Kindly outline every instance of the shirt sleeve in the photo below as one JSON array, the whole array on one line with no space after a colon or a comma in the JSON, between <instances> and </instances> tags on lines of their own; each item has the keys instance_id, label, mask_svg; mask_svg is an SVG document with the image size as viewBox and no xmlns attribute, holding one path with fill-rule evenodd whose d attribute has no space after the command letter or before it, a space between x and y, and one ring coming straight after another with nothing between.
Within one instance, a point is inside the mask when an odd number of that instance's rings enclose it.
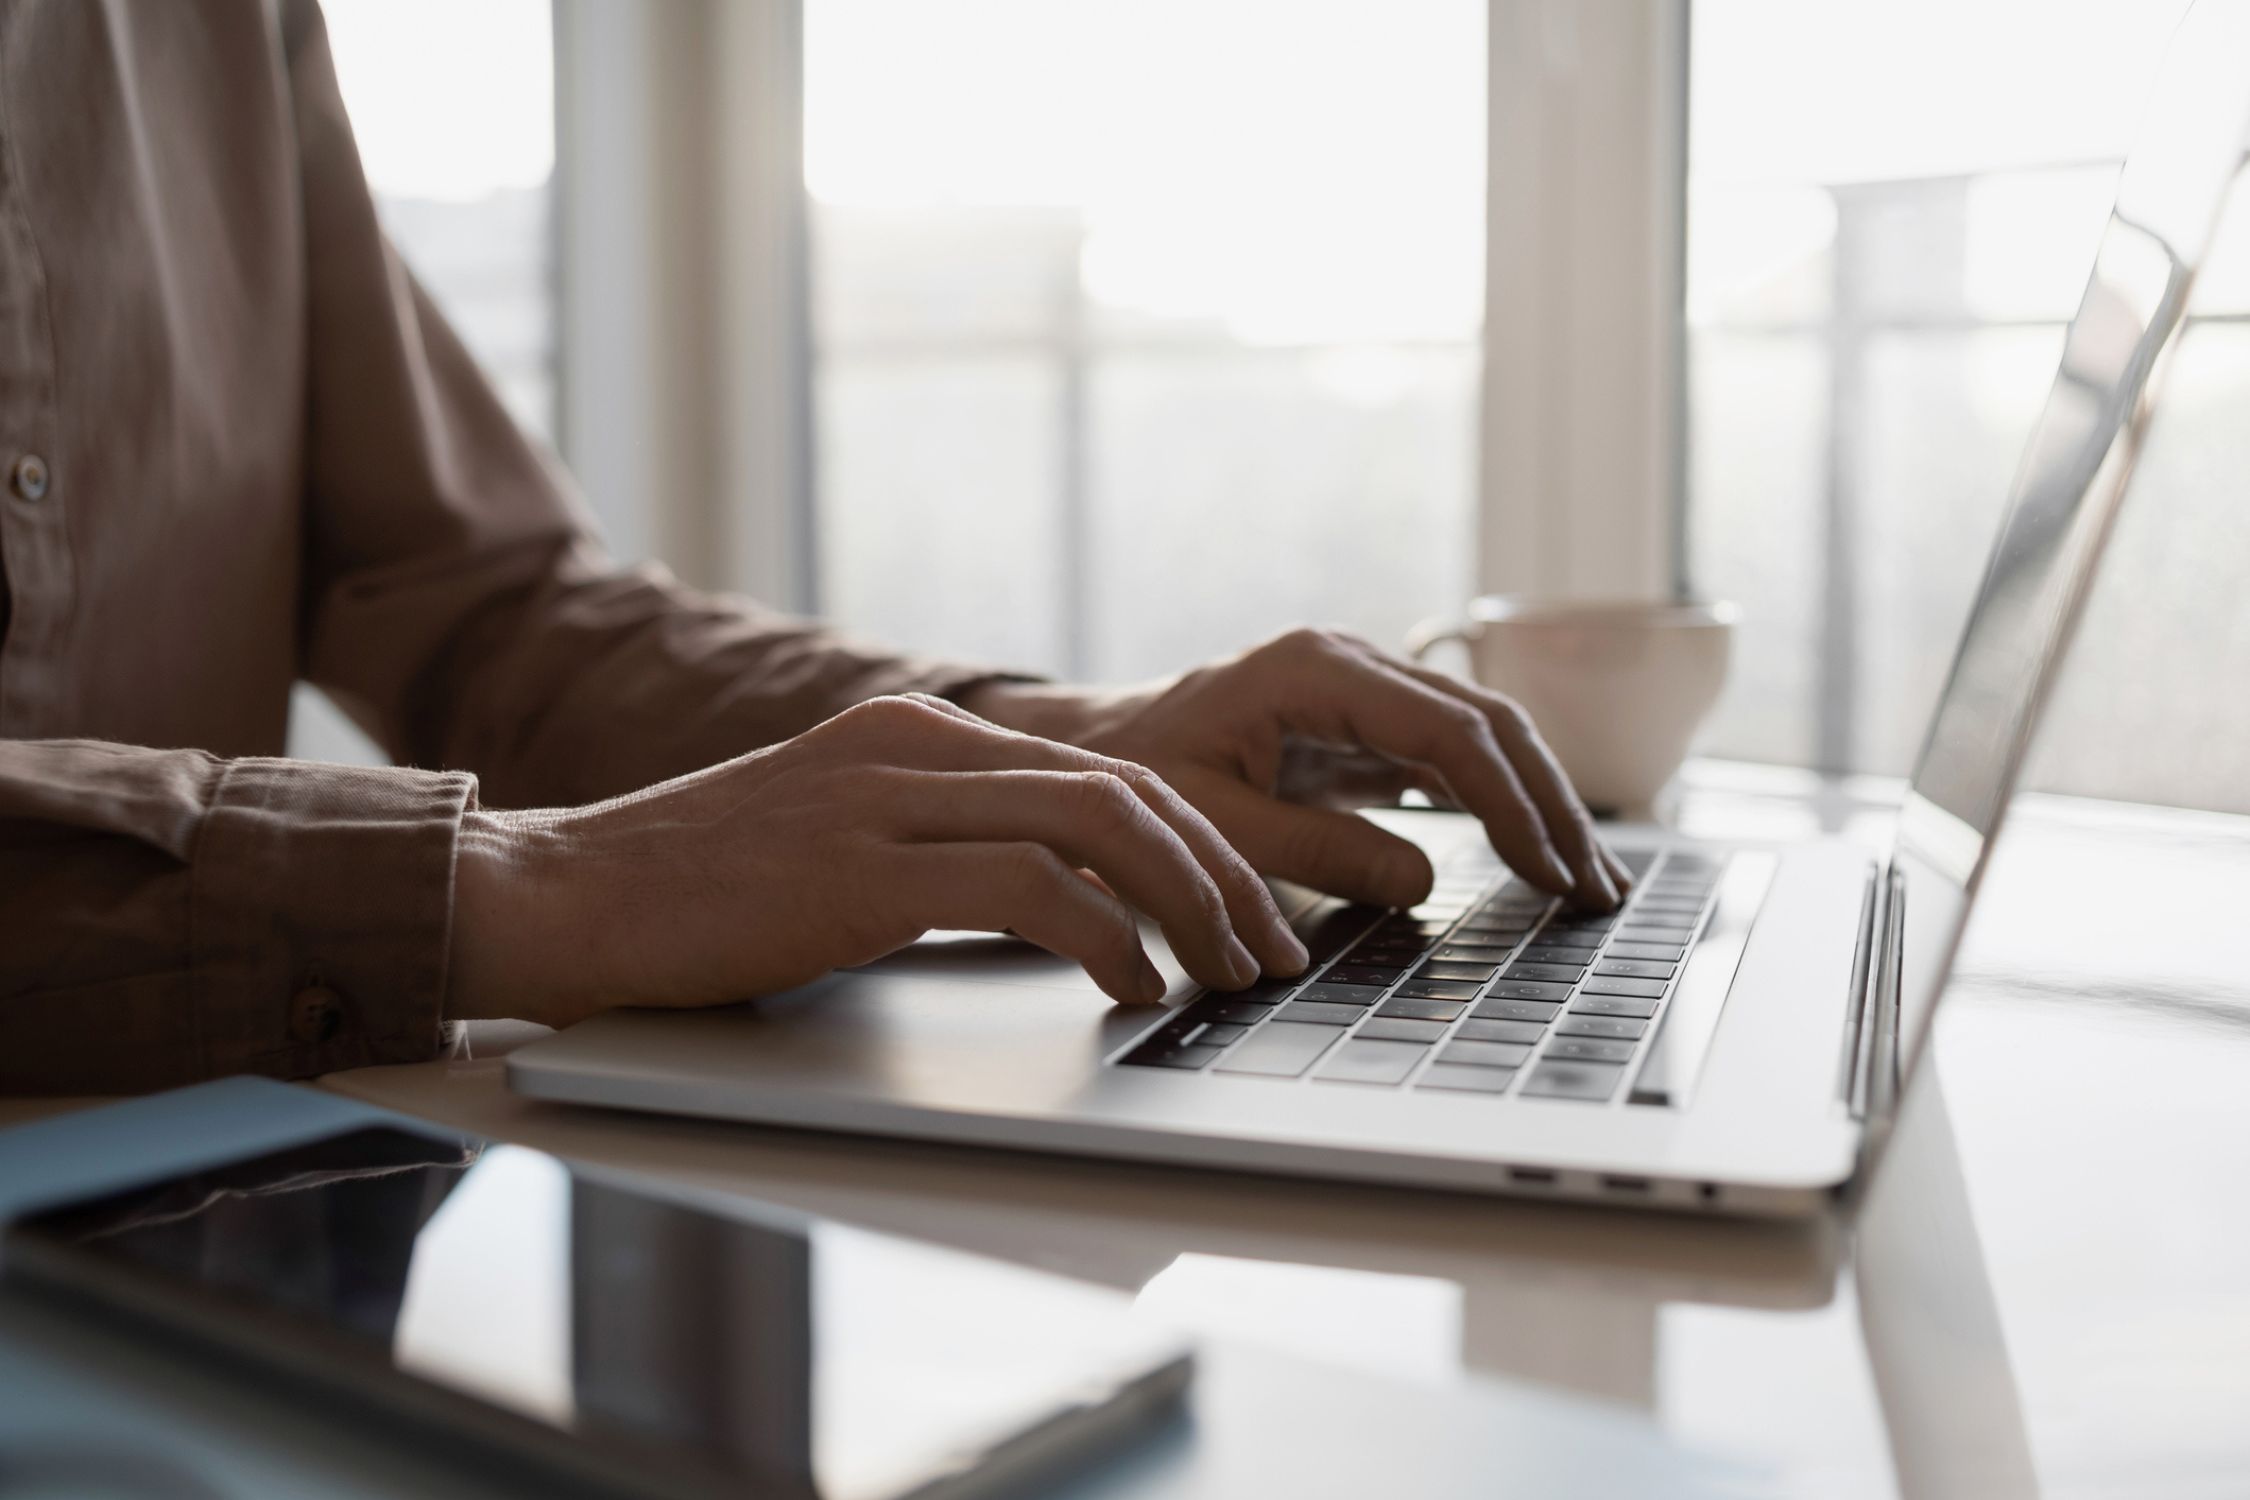
<instances>
[{"instance_id":1,"label":"shirt sleeve","mask_svg":"<svg viewBox=\"0 0 2250 1500\"><path fill-rule=\"evenodd\" d=\"M224 760L193 750L153 750L87 741L0 741L0 1024L0 1092L95 1093L142 1091L240 1071L296 1078L348 1067L428 1059L440 1048L450 937L454 859L460 820L475 805L476 783L464 774L332 766L263 757Z\"/></svg>"},{"instance_id":2,"label":"shirt sleeve","mask_svg":"<svg viewBox=\"0 0 2250 1500\"><path fill-rule=\"evenodd\" d=\"M286 12L284 43L301 150L310 302L307 673L401 762L473 768L492 806L568 805L624 792L793 736L863 698L908 690L955 697L976 683L1014 674L893 654L741 600L691 591L654 566L622 571L604 556L560 468L520 431L456 336L382 235L339 96L317 6L303 2Z\"/></svg>"}]
</instances>

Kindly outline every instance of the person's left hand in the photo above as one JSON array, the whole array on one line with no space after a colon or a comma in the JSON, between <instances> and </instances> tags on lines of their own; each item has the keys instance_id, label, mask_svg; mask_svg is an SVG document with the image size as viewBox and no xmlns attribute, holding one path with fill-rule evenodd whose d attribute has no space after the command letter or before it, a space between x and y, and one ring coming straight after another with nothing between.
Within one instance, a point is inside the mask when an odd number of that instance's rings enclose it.
<instances>
[{"instance_id":1,"label":"person's left hand","mask_svg":"<svg viewBox=\"0 0 2250 1500\"><path fill-rule=\"evenodd\" d=\"M1006 682L984 685L961 699L963 707L995 723L1149 767L1208 819L1256 870L1350 899L1403 908L1426 898L1434 876L1427 859L1414 845L1343 809L1388 800L1412 786L1477 816L1505 862L1533 884L1598 910L1615 908L1631 876L1597 838L1590 816L1522 708L1501 695L1398 659L1352 635L1300 629L1167 682L1113 691Z\"/></svg>"}]
</instances>

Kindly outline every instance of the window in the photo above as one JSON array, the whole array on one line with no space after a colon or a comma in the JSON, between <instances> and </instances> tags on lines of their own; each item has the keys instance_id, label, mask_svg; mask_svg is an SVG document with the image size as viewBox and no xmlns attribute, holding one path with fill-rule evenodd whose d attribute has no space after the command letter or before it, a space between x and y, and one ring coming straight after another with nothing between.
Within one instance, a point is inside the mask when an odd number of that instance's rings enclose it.
<instances>
[{"instance_id":1,"label":"window","mask_svg":"<svg viewBox=\"0 0 2250 1500\"><path fill-rule=\"evenodd\" d=\"M1863 7L1806 7L1783 0L1698 0L1693 11L1688 245L1690 565L1700 589L1744 604L1735 675L1706 747L1723 755L1899 774L1909 768L1972 596L2016 460L2052 378L2063 328L2081 293L2124 154L2185 0L2018 0L1967 7L1927 0ZM2250 465L2241 413L2250 398L2250 226L2238 201L2222 231L2110 557L2031 768L2034 785L2098 795L2250 809L2250 776L2238 769L2250 719L2240 695L2213 689L2250 669L2250 625L2237 605L2247 523L2234 495Z\"/></svg>"},{"instance_id":2,"label":"window","mask_svg":"<svg viewBox=\"0 0 2250 1500\"><path fill-rule=\"evenodd\" d=\"M806 0L806 173L811 209L819 599L824 612L890 641L1111 681L1170 670L1304 620L1343 622L1385 641L1469 594L1484 236L1484 8L1479 0L986 0Z\"/></svg>"}]
</instances>

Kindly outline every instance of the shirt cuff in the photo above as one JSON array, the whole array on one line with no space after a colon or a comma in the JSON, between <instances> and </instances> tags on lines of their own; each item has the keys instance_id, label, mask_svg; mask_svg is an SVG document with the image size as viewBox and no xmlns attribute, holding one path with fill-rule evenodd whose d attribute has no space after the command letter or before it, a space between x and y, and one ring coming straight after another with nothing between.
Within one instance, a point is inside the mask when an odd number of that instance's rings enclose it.
<instances>
[{"instance_id":1,"label":"shirt cuff","mask_svg":"<svg viewBox=\"0 0 2250 1500\"><path fill-rule=\"evenodd\" d=\"M280 759L246 758L226 763L196 839L188 918L191 1007L202 1075L250 1072L296 1077L373 1064L423 1061L438 1054L442 1043L456 848L462 815L475 806L476 781L468 774L316 765Z\"/></svg>"}]
</instances>

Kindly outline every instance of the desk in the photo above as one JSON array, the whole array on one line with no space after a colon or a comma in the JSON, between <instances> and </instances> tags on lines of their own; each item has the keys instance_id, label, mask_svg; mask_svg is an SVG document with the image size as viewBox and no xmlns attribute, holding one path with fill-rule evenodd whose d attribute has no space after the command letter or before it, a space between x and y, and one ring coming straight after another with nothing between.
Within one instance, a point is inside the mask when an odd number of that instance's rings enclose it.
<instances>
[{"instance_id":1,"label":"desk","mask_svg":"<svg viewBox=\"0 0 2250 1500\"><path fill-rule=\"evenodd\" d=\"M1665 1493L1822 1496L2213 1496L2250 1494L2250 924L2250 820L2027 798L2007 832L1893 1152L1862 1211L1795 1226L1719 1222L999 1154L534 1105L506 1093L499 1058L536 1028L484 1026L446 1062L337 1075L325 1086L433 1120L703 1187L736 1191L1109 1284L1214 1340L1191 1432L1073 1490L1087 1495L1214 1495ZM1677 812L1688 831L1718 837L1881 836L1889 790L1703 766Z\"/></svg>"}]
</instances>

